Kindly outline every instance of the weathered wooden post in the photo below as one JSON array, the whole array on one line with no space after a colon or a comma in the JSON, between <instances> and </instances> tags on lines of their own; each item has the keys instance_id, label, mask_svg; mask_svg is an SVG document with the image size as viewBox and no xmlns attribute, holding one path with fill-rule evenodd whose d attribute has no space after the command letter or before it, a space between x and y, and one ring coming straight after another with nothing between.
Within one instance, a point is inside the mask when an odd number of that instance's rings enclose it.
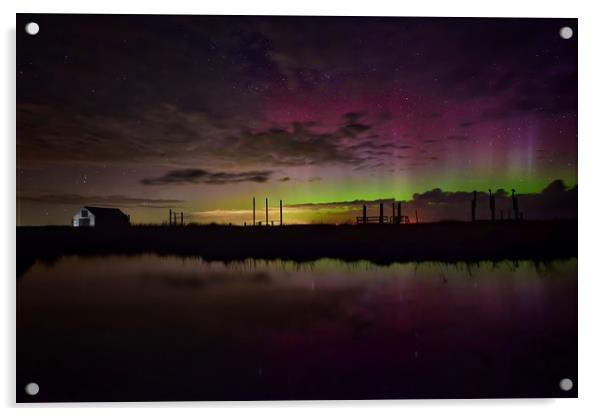
<instances>
[{"instance_id":1,"label":"weathered wooden post","mask_svg":"<svg viewBox=\"0 0 602 416\"><path fill-rule=\"evenodd\" d=\"M367 224L367 208L365 204L363 206L363 224Z\"/></svg>"},{"instance_id":2,"label":"weathered wooden post","mask_svg":"<svg viewBox=\"0 0 602 416\"><path fill-rule=\"evenodd\" d=\"M255 197L253 197L253 226L257 225L256 224L256 212Z\"/></svg>"},{"instance_id":3,"label":"weathered wooden post","mask_svg":"<svg viewBox=\"0 0 602 416\"><path fill-rule=\"evenodd\" d=\"M495 197L496 196L492 195L491 189L489 189L489 202L491 214L491 221L495 221Z\"/></svg>"},{"instance_id":4,"label":"weathered wooden post","mask_svg":"<svg viewBox=\"0 0 602 416\"><path fill-rule=\"evenodd\" d=\"M182 227L184 225L183 216L183 212L181 212L180 215L180 219L181 221L180 222Z\"/></svg>"},{"instance_id":5,"label":"weathered wooden post","mask_svg":"<svg viewBox=\"0 0 602 416\"><path fill-rule=\"evenodd\" d=\"M394 224L396 221L395 203L396 202L392 202L392 211L391 224Z\"/></svg>"},{"instance_id":6,"label":"weathered wooden post","mask_svg":"<svg viewBox=\"0 0 602 416\"><path fill-rule=\"evenodd\" d=\"M397 221L396 219L397 224L401 224L401 202L398 202L397 205Z\"/></svg>"},{"instance_id":7,"label":"weathered wooden post","mask_svg":"<svg viewBox=\"0 0 602 416\"><path fill-rule=\"evenodd\" d=\"M267 197L265 201L266 215L266 226L269 225L268 214L268 199Z\"/></svg>"},{"instance_id":8,"label":"weathered wooden post","mask_svg":"<svg viewBox=\"0 0 602 416\"><path fill-rule=\"evenodd\" d=\"M418 212L416 208L415 213L415 220L417 224L419 221L418 216Z\"/></svg>"},{"instance_id":9,"label":"weathered wooden post","mask_svg":"<svg viewBox=\"0 0 602 416\"><path fill-rule=\"evenodd\" d=\"M172 221L172 209L169 209L169 219L168 223L171 227Z\"/></svg>"},{"instance_id":10,"label":"weathered wooden post","mask_svg":"<svg viewBox=\"0 0 602 416\"><path fill-rule=\"evenodd\" d=\"M515 193L515 189L512 189L512 201L513 205L514 215L515 220L517 220L519 219L518 202Z\"/></svg>"},{"instance_id":11,"label":"weathered wooden post","mask_svg":"<svg viewBox=\"0 0 602 416\"><path fill-rule=\"evenodd\" d=\"M476 221L476 212L477 198L476 200L477 192L475 191L473 191L473 199L471 203L471 221L474 222Z\"/></svg>"},{"instance_id":12,"label":"weathered wooden post","mask_svg":"<svg viewBox=\"0 0 602 416\"><path fill-rule=\"evenodd\" d=\"M500 218L503 222L504 218L504 212L502 208L500 211Z\"/></svg>"},{"instance_id":13,"label":"weathered wooden post","mask_svg":"<svg viewBox=\"0 0 602 416\"><path fill-rule=\"evenodd\" d=\"M284 225L283 224L283 217L282 204L282 200L280 200L280 226Z\"/></svg>"},{"instance_id":14,"label":"weathered wooden post","mask_svg":"<svg viewBox=\"0 0 602 416\"><path fill-rule=\"evenodd\" d=\"M384 208L383 203L380 203L379 208L380 206L379 219L379 224L383 224L384 218Z\"/></svg>"}]
</instances>

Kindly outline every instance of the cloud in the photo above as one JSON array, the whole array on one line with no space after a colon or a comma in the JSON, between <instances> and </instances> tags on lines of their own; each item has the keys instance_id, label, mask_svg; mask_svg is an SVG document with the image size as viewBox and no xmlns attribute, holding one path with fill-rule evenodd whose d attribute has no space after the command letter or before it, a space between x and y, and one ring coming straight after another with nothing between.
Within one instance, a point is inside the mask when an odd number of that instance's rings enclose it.
<instances>
[{"instance_id":1,"label":"cloud","mask_svg":"<svg viewBox=\"0 0 602 416\"><path fill-rule=\"evenodd\" d=\"M364 154L363 150L372 147L381 148L395 146L391 144L383 143L378 137L371 134L372 126L358 121L364 114L360 112L343 114L344 123L340 126L329 130L322 128L319 132L312 128L314 124L295 122L283 126L260 129L244 129L236 134L232 134L222 140L202 144L196 149L206 155L210 155L213 160L236 161L237 164L249 165L298 166L337 164L357 165L369 160L371 155Z\"/></svg>"},{"instance_id":2,"label":"cloud","mask_svg":"<svg viewBox=\"0 0 602 416\"><path fill-rule=\"evenodd\" d=\"M344 136L350 136L354 137L362 133L371 129L371 126L367 124L357 123L350 123L343 126L340 131Z\"/></svg>"},{"instance_id":3,"label":"cloud","mask_svg":"<svg viewBox=\"0 0 602 416\"><path fill-rule=\"evenodd\" d=\"M75 114L68 118L60 108L20 103L18 109L18 157L22 166L35 166L41 162L82 163L124 163L128 164L161 162L182 167L200 165L210 170L227 171L235 165L242 169L255 170L261 167L290 167L340 164L356 166L388 158L390 154L381 151L387 149L408 150L411 145L392 142L375 134L373 125L360 121L368 116L364 111L341 114L342 123L329 128L312 121L283 123L277 126L259 122L251 129L249 120L233 118L223 122L206 112L186 109L165 102L152 107L141 107L135 116L86 114ZM165 179L180 183L188 179L175 177ZM52 120L52 128L48 128L48 120ZM193 175L192 180L201 178Z\"/></svg>"},{"instance_id":4,"label":"cloud","mask_svg":"<svg viewBox=\"0 0 602 416\"><path fill-rule=\"evenodd\" d=\"M284 177L278 180L281 182L287 182L291 180L291 178L287 176L288 177Z\"/></svg>"},{"instance_id":5,"label":"cloud","mask_svg":"<svg viewBox=\"0 0 602 416\"><path fill-rule=\"evenodd\" d=\"M358 122L367 115L367 113L362 111L358 111L354 112L348 112L343 114L343 119L349 124L357 123Z\"/></svg>"},{"instance_id":6,"label":"cloud","mask_svg":"<svg viewBox=\"0 0 602 416\"><path fill-rule=\"evenodd\" d=\"M25 194L17 196L19 200L37 202L46 204L69 205L81 206L86 205L115 207L134 207L157 208L163 208L177 206L185 201L174 199L162 199L135 197L129 197L121 195L93 195L71 194Z\"/></svg>"},{"instance_id":7,"label":"cloud","mask_svg":"<svg viewBox=\"0 0 602 416\"><path fill-rule=\"evenodd\" d=\"M471 203L473 196L473 192L449 192L436 188L425 192L414 194L411 199L402 201L402 213L412 217L417 210L421 222L449 220L469 221L471 214ZM544 189L538 193L517 194L519 209L524 215L525 219L544 219L577 218L577 187L569 188L559 179L552 182ZM336 209L341 218L346 217L349 221L362 214L362 205L366 205L370 215L377 215L379 204L383 203L386 211L386 215L390 215L392 202L398 202L391 198L373 200L358 200L324 203L291 205L291 207L317 211L332 209ZM496 200L496 217L500 217L500 211L504 210L504 217L508 217L508 210L512 210L511 190L499 189L494 192ZM477 194L477 219L490 219L489 200L489 194L480 190Z\"/></svg>"},{"instance_id":8,"label":"cloud","mask_svg":"<svg viewBox=\"0 0 602 416\"><path fill-rule=\"evenodd\" d=\"M466 141L470 139L470 137L465 135L451 135L446 138L449 140L460 142Z\"/></svg>"},{"instance_id":9,"label":"cloud","mask_svg":"<svg viewBox=\"0 0 602 416\"><path fill-rule=\"evenodd\" d=\"M159 185L182 184L196 184L200 183L211 184L225 184L245 182L254 182L263 183L268 181L273 173L272 171L254 171L231 173L233 172L212 172L202 169L182 169L170 171L159 177L142 179L140 183L144 185Z\"/></svg>"}]
</instances>

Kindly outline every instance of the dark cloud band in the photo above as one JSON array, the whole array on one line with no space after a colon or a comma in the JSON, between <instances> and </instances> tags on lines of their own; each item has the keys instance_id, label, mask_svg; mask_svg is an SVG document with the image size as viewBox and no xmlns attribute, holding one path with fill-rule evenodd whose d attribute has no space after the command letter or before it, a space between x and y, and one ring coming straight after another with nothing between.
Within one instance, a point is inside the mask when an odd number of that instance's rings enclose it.
<instances>
[{"instance_id":1,"label":"dark cloud band","mask_svg":"<svg viewBox=\"0 0 602 416\"><path fill-rule=\"evenodd\" d=\"M269 180L273 173L272 171L254 171L233 173L229 172L212 172L202 169L182 169L180 170L172 170L159 177L142 179L140 183L144 185L159 185L182 184L196 184L200 183L211 184L227 184L245 182L254 182L263 183Z\"/></svg>"}]
</instances>

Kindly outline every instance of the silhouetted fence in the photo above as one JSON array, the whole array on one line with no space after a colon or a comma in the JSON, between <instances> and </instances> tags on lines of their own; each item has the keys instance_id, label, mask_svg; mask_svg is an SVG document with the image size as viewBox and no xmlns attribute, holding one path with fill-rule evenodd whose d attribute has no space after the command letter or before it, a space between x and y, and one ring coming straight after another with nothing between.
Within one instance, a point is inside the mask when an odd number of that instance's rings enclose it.
<instances>
[{"instance_id":1,"label":"silhouetted fence","mask_svg":"<svg viewBox=\"0 0 602 416\"><path fill-rule=\"evenodd\" d=\"M409 217L405 215L401 215L401 204L399 201L397 204L397 208L394 201L392 204L392 211L393 215L389 216L384 216L384 204L382 203L379 204L379 216L367 216L367 206L363 204L362 211L362 216L356 217L356 223L361 225L370 224L410 224Z\"/></svg>"},{"instance_id":2,"label":"silhouetted fence","mask_svg":"<svg viewBox=\"0 0 602 416\"><path fill-rule=\"evenodd\" d=\"M183 226L184 224L184 213L182 212L176 212L171 209L169 209L169 216L168 225L171 226L179 226L177 225Z\"/></svg>"}]
</instances>

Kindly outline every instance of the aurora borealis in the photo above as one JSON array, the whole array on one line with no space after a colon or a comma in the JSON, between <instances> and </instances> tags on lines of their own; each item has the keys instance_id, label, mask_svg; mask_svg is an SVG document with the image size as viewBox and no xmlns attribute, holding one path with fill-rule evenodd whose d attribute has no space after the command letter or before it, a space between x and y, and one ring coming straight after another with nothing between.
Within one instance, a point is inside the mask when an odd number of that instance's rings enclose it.
<instances>
[{"instance_id":1,"label":"aurora borealis","mask_svg":"<svg viewBox=\"0 0 602 416\"><path fill-rule=\"evenodd\" d=\"M66 224L81 205L115 206L130 214L134 223L164 223L168 207L184 211L187 221L249 223L252 197L269 198L275 211L279 198L285 202L287 222L344 222L356 215L357 201L404 200L409 209L419 205L425 220L463 219L468 192L515 188L530 203L527 218L569 216L576 200L577 170L577 19L388 18L52 15L17 15L18 28L33 20L41 25L37 36L17 32L17 212L19 225ZM570 25L575 33L572 39L561 39L559 28Z\"/></svg>"}]
</instances>

